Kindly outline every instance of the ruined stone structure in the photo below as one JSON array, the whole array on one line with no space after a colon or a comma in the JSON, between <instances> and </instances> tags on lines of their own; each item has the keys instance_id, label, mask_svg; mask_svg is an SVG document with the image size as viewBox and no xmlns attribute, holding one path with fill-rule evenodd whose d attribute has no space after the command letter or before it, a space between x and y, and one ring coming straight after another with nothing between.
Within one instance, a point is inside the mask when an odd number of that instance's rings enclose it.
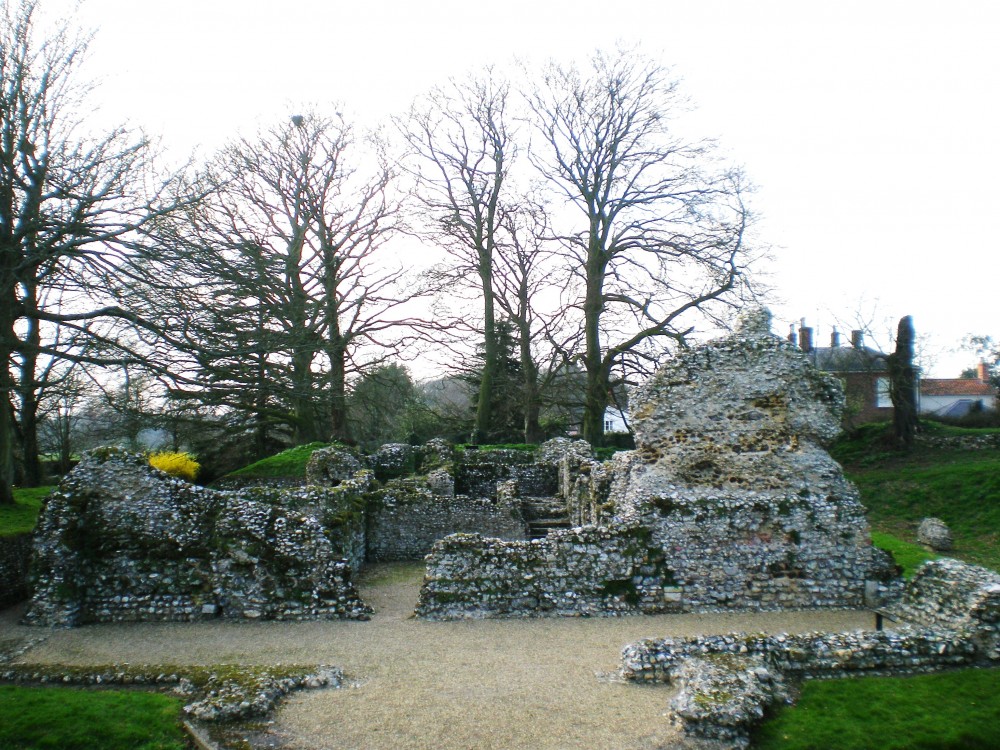
<instances>
[{"instance_id":1,"label":"ruined stone structure","mask_svg":"<svg viewBox=\"0 0 1000 750\"><path fill-rule=\"evenodd\" d=\"M0 537L0 607L28 598L28 591L27 576L32 546L32 535L28 533Z\"/></svg>"},{"instance_id":2,"label":"ruined stone structure","mask_svg":"<svg viewBox=\"0 0 1000 750\"><path fill-rule=\"evenodd\" d=\"M217 617L254 619L365 618L371 610L360 600L350 578L350 549L337 547L326 533L338 518L348 529L357 514L353 504L357 489L251 490L244 494L203 489L153 470L142 456L109 449L88 454L48 500L36 532L32 576L34 594L25 618L28 623L67 626L90 622L160 620L192 620ZM318 519L329 513L326 523Z\"/></svg>"},{"instance_id":3,"label":"ruined stone structure","mask_svg":"<svg viewBox=\"0 0 1000 750\"><path fill-rule=\"evenodd\" d=\"M619 454L609 469L577 472L589 479L580 491L563 488L570 513L605 525L558 532L538 541L502 543L473 536L447 539L434 546L417 614L430 618L560 614L603 614L859 606L878 595L878 578L892 575L870 543L869 530L857 492L822 446L839 432L843 395L836 380L816 370L802 353L770 333L767 312L750 315L735 335L684 352L661 369L629 399L638 450Z\"/></svg>"},{"instance_id":4,"label":"ruined stone structure","mask_svg":"<svg viewBox=\"0 0 1000 750\"><path fill-rule=\"evenodd\" d=\"M253 484L224 492L200 488L151 469L143 457L108 448L88 455L48 501L35 538L34 595L26 620L37 624L68 625L94 621L191 620L218 617L288 619L365 616L368 610L355 593L350 576L370 561L421 559L438 539L457 533L478 532L506 540L526 540L539 523L542 535L552 525L569 526L561 499L557 498L559 462L564 452L555 442L539 463L529 451L458 451L441 440L423 446L387 445L368 458L339 447L315 450L307 465L305 486ZM9 562L0 554L0 573L13 579L12 595L24 596L26 554L18 554Z\"/></svg>"},{"instance_id":5,"label":"ruined stone structure","mask_svg":"<svg viewBox=\"0 0 1000 750\"><path fill-rule=\"evenodd\" d=\"M746 748L752 727L761 721L768 706L788 699L786 684L789 679L822 679L860 675L900 675L973 665L996 666L1000 659L1000 574L955 560L943 559L924 564L907 584L900 600L891 606L896 623L892 631L859 631L850 633L766 634L736 633L703 637L650 639L627 645L622 654L622 673L627 680L648 683L673 683L681 688L670 702L672 717L688 735L722 742L724 746Z\"/></svg>"}]
</instances>

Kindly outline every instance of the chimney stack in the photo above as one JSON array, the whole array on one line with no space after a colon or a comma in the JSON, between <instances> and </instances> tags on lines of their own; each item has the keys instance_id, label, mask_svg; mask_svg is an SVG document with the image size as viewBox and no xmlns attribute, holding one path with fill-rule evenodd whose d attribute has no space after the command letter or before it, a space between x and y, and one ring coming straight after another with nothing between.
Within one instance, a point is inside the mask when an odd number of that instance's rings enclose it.
<instances>
[{"instance_id":1,"label":"chimney stack","mask_svg":"<svg viewBox=\"0 0 1000 750\"><path fill-rule=\"evenodd\" d=\"M787 339L793 346L797 346L798 342L798 338L793 324L789 324L789 331Z\"/></svg>"},{"instance_id":2,"label":"chimney stack","mask_svg":"<svg viewBox=\"0 0 1000 750\"><path fill-rule=\"evenodd\" d=\"M864 332L861 330L855 329L857 330L852 330L851 337L852 346L857 349L861 349L864 348Z\"/></svg>"},{"instance_id":3,"label":"chimney stack","mask_svg":"<svg viewBox=\"0 0 1000 750\"><path fill-rule=\"evenodd\" d=\"M989 369L987 363L983 361L980 361L977 366L977 376L980 381L985 382L989 382Z\"/></svg>"},{"instance_id":4,"label":"chimney stack","mask_svg":"<svg viewBox=\"0 0 1000 750\"><path fill-rule=\"evenodd\" d=\"M807 353L811 352L813 348L812 337L813 332L811 328L805 326L805 318L801 319L799 333L800 348L803 352Z\"/></svg>"},{"instance_id":5,"label":"chimney stack","mask_svg":"<svg viewBox=\"0 0 1000 750\"><path fill-rule=\"evenodd\" d=\"M834 327L831 334L831 347L836 348L840 347L841 343L841 336L839 331Z\"/></svg>"}]
</instances>

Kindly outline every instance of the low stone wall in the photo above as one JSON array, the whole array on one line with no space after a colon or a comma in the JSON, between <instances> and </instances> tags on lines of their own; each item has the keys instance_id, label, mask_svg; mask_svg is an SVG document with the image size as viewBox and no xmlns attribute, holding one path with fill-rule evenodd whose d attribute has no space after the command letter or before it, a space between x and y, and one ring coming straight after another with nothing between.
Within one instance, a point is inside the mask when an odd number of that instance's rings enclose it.
<instances>
[{"instance_id":1,"label":"low stone wall","mask_svg":"<svg viewBox=\"0 0 1000 750\"><path fill-rule=\"evenodd\" d=\"M555 532L544 538L522 542L505 542L475 534L450 536L435 544L428 558L427 570L417 609L418 616L433 619L554 615L611 615L650 612L676 611L681 591L662 562L662 555L648 548L649 532L637 525L611 528L587 527Z\"/></svg>"},{"instance_id":2,"label":"low stone wall","mask_svg":"<svg viewBox=\"0 0 1000 750\"><path fill-rule=\"evenodd\" d=\"M526 538L526 525L519 500L502 497L498 499L433 493L424 480L396 480L373 494L367 513L367 561L418 560L428 554L437 541L451 534L477 532L507 540L522 540Z\"/></svg>"},{"instance_id":3,"label":"low stone wall","mask_svg":"<svg viewBox=\"0 0 1000 750\"><path fill-rule=\"evenodd\" d=\"M862 674L909 674L974 664L983 656L970 641L956 631L922 629L890 631L860 631L844 633L768 634L746 634L742 633L684 638L647 639L625 646L622 655L622 674L628 680L638 682L670 683L686 661L693 657L703 658L710 655L759 656L772 669L797 678L834 678Z\"/></svg>"},{"instance_id":4,"label":"low stone wall","mask_svg":"<svg viewBox=\"0 0 1000 750\"><path fill-rule=\"evenodd\" d=\"M218 617L268 619L366 618L370 610L358 597L342 550L334 547L326 533L331 529L320 520L325 513L349 518L358 511L344 502L348 491L311 487L291 492L262 489L248 492L248 496L198 487L151 469L142 456L104 449L86 456L48 500L37 527L31 577L34 594L25 619L30 624L71 626L88 622L190 620Z\"/></svg>"},{"instance_id":5,"label":"low stone wall","mask_svg":"<svg viewBox=\"0 0 1000 750\"><path fill-rule=\"evenodd\" d=\"M901 599L891 607L900 619L939 629L957 630L973 643L985 658L1000 660L1000 574L988 569L948 558L941 558L923 564L906 585Z\"/></svg>"},{"instance_id":6,"label":"low stone wall","mask_svg":"<svg viewBox=\"0 0 1000 750\"><path fill-rule=\"evenodd\" d=\"M736 633L703 637L648 639L625 646L622 657L622 674L627 680L646 683L672 682L681 688L670 704L673 718L687 734L740 748L748 746L751 727L761 720L768 705L787 698L784 679L833 678L863 674L878 675L900 675L973 665L995 666L1000 659L997 634L1000 627L1000 576L990 570L945 559L926 563L908 583L894 612L911 620L894 631L766 635Z\"/></svg>"},{"instance_id":7,"label":"low stone wall","mask_svg":"<svg viewBox=\"0 0 1000 750\"><path fill-rule=\"evenodd\" d=\"M612 614L796 608L850 608L864 606L878 584L864 585L875 574L872 549L860 505L810 496L715 492L701 500L686 494L658 500L659 513L609 527L585 526L526 544L468 538L448 540L434 547L428 561L428 577L418 614L428 617L534 616L539 614L577 612Z\"/></svg>"},{"instance_id":8,"label":"low stone wall","mask_svg":"<svg viewBox=\"0 0 1000 750\"><path fill-rule=\"evenodd\" d=\"M471 451L467 449L455 463L454 472L456 493L477 497L495 498L497 483L512 480L516 480L523 496L543 496L554 495L558 486L557 467L552 463L535 463L535 455L529 451L510 450Z\"/></svg>"},{"instance_id":9,"label":"low stone wall","mask_svg":"<svg viewBox=\"0 0 1000 750\"><path fill-rule=\"evenodd\" d=\"M27 599L29 595L28 580L29 563L32 549L32 534L26 533L0 537L0 606L5 606Z\"/></svg>"}]
</instances>

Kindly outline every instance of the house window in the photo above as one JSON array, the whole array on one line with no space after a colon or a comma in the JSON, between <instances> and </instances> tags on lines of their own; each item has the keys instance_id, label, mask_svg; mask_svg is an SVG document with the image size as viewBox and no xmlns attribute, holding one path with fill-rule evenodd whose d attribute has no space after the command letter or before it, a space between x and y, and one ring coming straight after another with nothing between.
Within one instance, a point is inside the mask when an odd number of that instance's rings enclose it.
<instances>
[{"instance_id":1,"label":"house window","mask_svg":"<svg viewBox=\"0 0 1000 750\"><path fill-rule=\"evenodd\" d=\"M890 393L890 381L888 377L881 377L876 379L876 406L879 408L890 408L893 406Z\"/></svg>"},{"instance_id":2,"label":"house window","mask_svg":"<svg viewBox=\"0 0 1000 750\"><path fill-rule=\"evenodd\" d=\"M605 432L609 432L613 430L613 421L611 420L605 420L604 425L604 430Z\"/></svg>"}]
</instances>

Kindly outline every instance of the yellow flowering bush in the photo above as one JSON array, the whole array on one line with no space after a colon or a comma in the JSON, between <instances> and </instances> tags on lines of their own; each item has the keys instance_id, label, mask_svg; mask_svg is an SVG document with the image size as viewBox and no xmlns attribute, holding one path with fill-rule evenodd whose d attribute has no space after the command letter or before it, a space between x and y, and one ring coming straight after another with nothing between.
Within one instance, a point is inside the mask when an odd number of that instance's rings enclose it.
<instances>
[{"instance_id":1,"label":"yellow flowering bush","mask_svg":"<svg viewBox=\"0 0 1000 750\"><path fill-rule=\"evenodd\" d=\"M150 465L170 475L184 479L191 482L195 480L200 469L200 465L191 454L184 452L159 452L150 455L149 460Z\"/></svg>"}]
</instances>

